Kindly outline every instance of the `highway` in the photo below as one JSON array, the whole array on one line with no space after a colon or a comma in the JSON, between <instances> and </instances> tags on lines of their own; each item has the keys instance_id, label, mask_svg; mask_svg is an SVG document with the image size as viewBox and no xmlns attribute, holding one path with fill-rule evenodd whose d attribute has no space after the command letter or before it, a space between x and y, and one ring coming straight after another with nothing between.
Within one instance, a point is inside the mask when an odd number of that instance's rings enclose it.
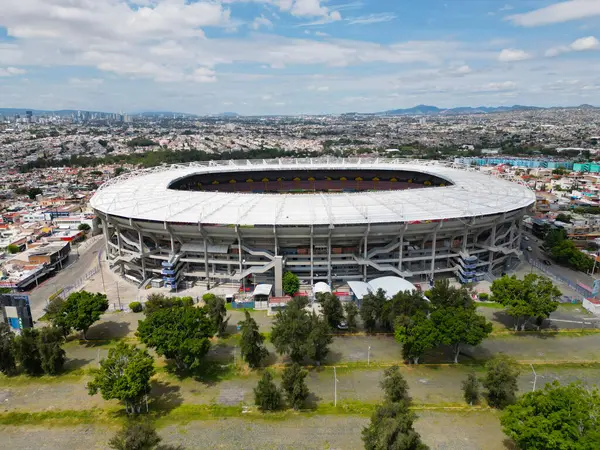
<instances>
[{"instance_id":1,"label":"highway","mask_svg":"<svg viewBox=\"0 0 600 450\"><path fill-rule=\"evenodd\" d=\"M30 301L32 315L34 320L39 319L44 313L48 297L61 288L74 284L96 265L98 254L104 247L104 240L100 239L81 251L78 258L76 252L72 252L69 256L69 263L67 267L60 271L33 290L28 293Z\"/></svg>"},{"instance_id":2,"label":"highway","mask_svg":"<svg viewBox=\"0 0 600 450\"><path fill-rule=\"evenodd\" d=\"M552 262L550 256L545 253L541 248L543 241L528 233L523 234L529 238L529 241L523 240L524 247L530 246L532 249L531 253L524 249L523 251L528 253L541 262L545 260L551 261L551 265L546 267L553 273L567 279L576 284L581 283L592 288L594 281L594 279L599 277L593 277L583 272L576 271ZM596 268L600 272L600 266Z\"/></svg>"}]
</instances>

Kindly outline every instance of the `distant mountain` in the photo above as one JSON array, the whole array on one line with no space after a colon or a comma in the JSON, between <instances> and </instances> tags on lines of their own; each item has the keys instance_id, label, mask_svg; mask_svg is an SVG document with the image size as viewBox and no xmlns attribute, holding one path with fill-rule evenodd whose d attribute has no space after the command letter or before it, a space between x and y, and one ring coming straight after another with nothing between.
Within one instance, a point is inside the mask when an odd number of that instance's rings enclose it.
<instances>
[{"instance_id":1,"label":"distant mountain","mask_svg":"<svg viewBox=\"0 0 600 450\"><path fill-rule=\"evenodd\" d=\"M480 107L459 107L447 109L443 109L435 106L419 105L412 108L404 109L398 109L376 113L376 115L401 116L402 115L446 115L481 114L498 113L503 112L537 110L552 109L596 109L596 107L589 105L584 105L573 107L562 108L558 107L546 108L531 106L515 105L511 106L489 107L482 106Z\"/></svg>"}]
</instances>

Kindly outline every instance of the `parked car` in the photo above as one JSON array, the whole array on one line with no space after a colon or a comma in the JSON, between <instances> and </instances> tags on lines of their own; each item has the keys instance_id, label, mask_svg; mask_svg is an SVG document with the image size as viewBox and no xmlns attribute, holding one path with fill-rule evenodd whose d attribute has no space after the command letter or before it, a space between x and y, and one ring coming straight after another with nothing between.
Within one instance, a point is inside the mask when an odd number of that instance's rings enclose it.
<instances>
[{"instance_id":1,"label":"parked car","mask_svg":"<svg viewBox=\"0 0 600 450\"><path fill-rule=\"evenodd\" d=\"M543 263L548 266L552 265L552 263L548 260L543 260Z\"/></svg>"},{"instance_id":2,"label":"parked car","mask_svg":"<svg viewBox=\"0 0 600 450\"><path fill-rule=\"evenodd\" d=\"M529 252L532 252L532 248L533 247L529 246L525 249Z\"/></svg>"},{"instance_id":3,"label":"parked car","mask_svg":"<svg viewBox=\"0 0 600 450\"><path fill-rule=\"evenodd\" d=\"M523 236L525 237L523 238L525 241L529 241L531 239L527 236Z\"/></svg>"}]
</instances>

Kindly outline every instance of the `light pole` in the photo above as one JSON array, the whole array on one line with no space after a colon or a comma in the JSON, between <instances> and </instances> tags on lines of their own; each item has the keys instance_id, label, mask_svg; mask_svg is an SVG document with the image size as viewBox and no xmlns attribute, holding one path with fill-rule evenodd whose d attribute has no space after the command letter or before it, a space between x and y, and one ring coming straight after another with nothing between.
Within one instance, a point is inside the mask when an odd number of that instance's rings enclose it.
<instances>
[{"instance_id":1,"label":"light pole","mask_svg":"<svg viewBox=\"0 0 600 450\"><path fill-rule=\"evenodd\" d=\"M338 382L336 374L336 368L334 365L334 403L334 407L338 406L337 405L337 382Z\"/></svg>"},{"instance_id":2,"label":"light pole","mask_svg":"<svg viewBox=\"0 0 600 450\"><path fill-rule=\"evenodd\" d=\"M368 366L370 366L370 354L371 346L368 346Z\"/></svg>"},{"instance_id":3,"label":"light pole","mask_svg":"<svg viewBox=\"0 0 600 450\"><path fill-rule=\"evenodd\" d=\"M116 283L117 294L119 306L119 310L122 310L121 302L120 298L119 287L118 280Z\"/></svg>"},{"instance_id":4,"label":"light pole","mask_svg":"<svg viewBox=\"0 0 600 450\"><path fill-rule=\"evenodd\" d=\"M534 368L532 364L530 364L532 370L534 375L533 387L532 392L535 392L537 380L537 375Z\"/></svg>"}]
</instances>

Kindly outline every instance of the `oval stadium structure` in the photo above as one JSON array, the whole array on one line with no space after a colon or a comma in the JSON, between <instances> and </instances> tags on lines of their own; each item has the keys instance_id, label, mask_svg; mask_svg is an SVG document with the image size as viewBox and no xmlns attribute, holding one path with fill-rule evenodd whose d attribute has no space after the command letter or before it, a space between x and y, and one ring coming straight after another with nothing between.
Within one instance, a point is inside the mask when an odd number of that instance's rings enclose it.
<instances>
[{"instance_id":1,"label":"oval stadium structure","mask_svg":"<svg viewBox=\"0 0 600 450\"><path fill-rule=\"evenodd\" d=\"M183 281L218 282L237 282L251 275L255 281L273 283L276 295L281 295L282 274L286 271L294 272L307 283L362 280L391 275L414 280L432 279L438 274L456 277L464 282L480 279L488 272L505 270L511 260L520 255L522 217L535 201L535 194L525 187L472 170L429 162L367 158L316 158L249 161L215 161L163 167L126 174L103 185L91 199L91 205L102 223L106 240L106 255L110 265L124 276L141 284L153 278L163 278L166 286L175 287Z\"/></svg>"}]
</instances>

